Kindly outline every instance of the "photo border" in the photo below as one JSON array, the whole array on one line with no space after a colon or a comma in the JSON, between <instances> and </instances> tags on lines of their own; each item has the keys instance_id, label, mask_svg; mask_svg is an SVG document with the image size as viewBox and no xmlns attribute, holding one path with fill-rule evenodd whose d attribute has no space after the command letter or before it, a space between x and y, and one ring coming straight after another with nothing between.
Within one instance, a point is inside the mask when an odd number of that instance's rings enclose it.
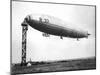
<instances>
[{"instance_id":1,"label":"photo border","mask_svg":"<svg viewBox=\"0 0 100 75\"><path fill-rule=\"evenodd\" d=\"M74 4L74 3L57 3L57 2L45 2L44 1L42 2L42 1L24 1L24 0L10 0L10 74L12 72L11 65L12 64L12 1L15 1L15 2L31 2L31 3L44 3L44 4L61 4L61 5L90 6L90 7L94 7L95 8L95 57L96 57L96 67L97 67L97 34L96 34L97 33L97 6L96 5L88 5L88 4L76 4L76 3ZM66 70L65 71L64 70L63 71L38 72L38 73L65 72L66 71L67 72ZM83 71L83 70L70 70L70 71ZM33 73L23 73L23 74L33 74ZM89 70L96 70L96 69L89 69ZM85 69L85 70L88 70L88 69ZM36 72L37 73L37 72ZM34 73L35 74L35 73Z\"/></svg>"}]
</instances>

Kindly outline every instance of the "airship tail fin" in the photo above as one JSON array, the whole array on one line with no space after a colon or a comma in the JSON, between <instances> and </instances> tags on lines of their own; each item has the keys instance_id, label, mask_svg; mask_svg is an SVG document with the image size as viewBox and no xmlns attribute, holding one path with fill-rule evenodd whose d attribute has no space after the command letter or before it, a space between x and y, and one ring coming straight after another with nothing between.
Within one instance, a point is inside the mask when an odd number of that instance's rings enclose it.
<instances>
[{"instance_id":1,"label":"airship tail fin","mask_svg":"<svg viewBox=\"0 0 100 75\"><path fill-rule=\"evenodd\" d=\"M88 35L92 35L88 33L87 35L90 36Z\"/></svg>"},{"instance_id":2,"label":"airship tail fin","mask_svg":"<svg viewBox=\"0 0 100 75\"><path fill-rule=\"evenodd\" d=\"M88 36L92 35L88 33L86 38L88 38Z\"/></svg>"}]
</instances>

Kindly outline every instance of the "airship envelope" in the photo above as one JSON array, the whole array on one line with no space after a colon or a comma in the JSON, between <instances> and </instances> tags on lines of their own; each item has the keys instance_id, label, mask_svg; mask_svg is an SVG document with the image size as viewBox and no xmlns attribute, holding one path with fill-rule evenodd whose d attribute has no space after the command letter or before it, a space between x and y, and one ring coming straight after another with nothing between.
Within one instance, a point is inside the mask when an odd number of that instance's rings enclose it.
<instances>
[{"instance_id":1,"label":"airship envelope","mask_svg":"<svg viewBox=\"0 0 100 75\"><path fill-rule=\"evenodd\" d=\"M63 37L78 38L76 39L81 38L87 37L86 38L90 35L87 31L83 31L82 29L71 27L72 26L58 18L52 16L44 15L33 14L26 16L24 20L24 22L25 22L33 28L42 32L46 34L60 36L62 40L62 36Z\"/></svg>"}]
</instances>

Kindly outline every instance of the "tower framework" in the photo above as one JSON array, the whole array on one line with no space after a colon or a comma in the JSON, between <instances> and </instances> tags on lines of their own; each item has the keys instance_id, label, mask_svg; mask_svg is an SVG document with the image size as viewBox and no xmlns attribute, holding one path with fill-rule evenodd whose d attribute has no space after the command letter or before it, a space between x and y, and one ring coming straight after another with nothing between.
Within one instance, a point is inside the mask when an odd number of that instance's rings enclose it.
<instances>
[{"instance_id":1,"label":"tower framework","mask_svg":"<svg viewBox=\"0 0 100 75\"><path fill-rule=\"evenodd\" d=\"M27 39L27 35L28 25L26 23L22 23L22 56L21 65L24 66L26 65L26 51Z\"/></svg>"}]
</instances>

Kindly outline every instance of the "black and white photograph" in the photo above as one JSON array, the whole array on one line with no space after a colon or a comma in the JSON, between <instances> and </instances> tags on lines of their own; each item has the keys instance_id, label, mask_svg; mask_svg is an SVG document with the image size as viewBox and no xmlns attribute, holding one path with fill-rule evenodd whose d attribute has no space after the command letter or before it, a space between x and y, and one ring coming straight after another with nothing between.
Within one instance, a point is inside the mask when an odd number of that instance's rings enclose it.
<instances>
[{"instance_id":1,"label":"black and white photograph","mask_svg":"<svg viewBox=\"0 0 100 75\"><path fill-rule=\"evenodd\" d=\"M40 73L53 72L70 71L87 70L91 70L96 69L96 6L94 5L87 5L63 3L43 2L36 1L18 0L12 0L11 3L11 51L11 74L27 74Z\"/></svg>"}]
</instances>

